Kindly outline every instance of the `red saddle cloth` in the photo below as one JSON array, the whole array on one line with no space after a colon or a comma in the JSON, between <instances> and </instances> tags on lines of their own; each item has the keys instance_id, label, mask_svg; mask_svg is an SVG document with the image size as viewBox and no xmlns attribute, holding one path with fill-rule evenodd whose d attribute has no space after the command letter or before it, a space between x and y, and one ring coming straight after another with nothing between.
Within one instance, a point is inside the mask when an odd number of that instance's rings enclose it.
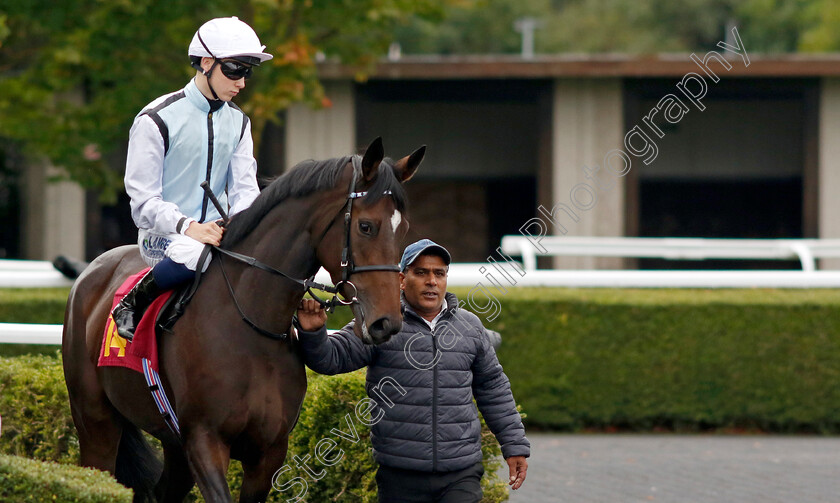
<instances>
[{"instance_id":1,"label":"red saddle cloth","mask_svg":"<svg viewBox=\"0 0 840 503\"><path fill-rule=\"evenodd\" d=\"M142 359L148 359L152 368L158 372L157 340L155 330L155 321L159 312L173 293L171 290L162 294L152 302L138 325L132 343L118 335L115 323L110 313L107 320L102 345L98 362L98 366L121 366L143 373ZM150 269L146 268L138 273L129 277L117 290L113 299L112 310L119 302Z\"/></svg>"}]
</instances>

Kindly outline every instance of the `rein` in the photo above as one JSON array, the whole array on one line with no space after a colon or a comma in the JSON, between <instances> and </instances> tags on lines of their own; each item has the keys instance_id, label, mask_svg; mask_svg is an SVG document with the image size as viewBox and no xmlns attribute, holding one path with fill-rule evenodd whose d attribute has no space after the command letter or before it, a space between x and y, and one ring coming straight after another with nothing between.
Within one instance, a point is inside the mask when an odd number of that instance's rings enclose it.
<instances>
[{"instance_id":1,"label":"rein","mask_svg":"<svg viewBox=\"0 0 840 503\"><path fill-rule=\"evenodd\" d=\"M243 321L261 335L278 340L286 340L289 332L277 333L261 328L246 315L241 307L222 263L222 257L226 256L260 270L283 277L298 284L328 312L332 313L337 305L351 305L359 302L357 295L358 289L350 280L350 276L357 273L379 271L400 272L399 265L386 264L376 265L356 266L352 258L351 237L352 209L354 199L366 196L367 192L355 192L356 181L361 171L361 156L352 156L353 172L345 204L340 211L344 211L344 245L341 254L342 279L333 287L314 281L314 276L304 279L299 279L260 261L253 257L213 246L212 249L219 254L218 261L229 293ZM331 300L323 300L314 293L313 289L320 290L333 295ZM226 222L227 216L214 196L211 200L215 205ZM342 286L352 287L352 296L339 295ZM335 222L335 217L319 239L318 245ZM293 324L297 318L293 316Z\"/></svg>"}]
</instances>

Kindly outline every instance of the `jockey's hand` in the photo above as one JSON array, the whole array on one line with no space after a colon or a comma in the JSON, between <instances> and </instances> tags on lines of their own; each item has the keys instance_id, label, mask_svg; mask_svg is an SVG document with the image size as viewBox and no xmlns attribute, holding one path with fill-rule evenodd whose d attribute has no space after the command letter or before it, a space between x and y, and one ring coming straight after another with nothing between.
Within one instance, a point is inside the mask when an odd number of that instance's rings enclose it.
<instances>
[{"instance_id":1,"label":"jockey's hand","mask_svg":"<svg viewBox=\"0 0 840 503\"><path fill-rule=\"evenodd\" d=\"M313 332L318 330L325 325L327 318L327 313L319 303L313 299L302 299L298 307L297 316L301 329L309 332Z\"/></svg>"},{"instance_id":2,"label":"jockey's hand","mask_svg":"<svg viewBox=\"0 0 840 503\"><path fill-rule=\"evenodd\" d=\"M217 246L219 247L224 229L215 222L199 223L196 221L192 221L184 234L202 243Z\"/></svg>"}]
</instances>

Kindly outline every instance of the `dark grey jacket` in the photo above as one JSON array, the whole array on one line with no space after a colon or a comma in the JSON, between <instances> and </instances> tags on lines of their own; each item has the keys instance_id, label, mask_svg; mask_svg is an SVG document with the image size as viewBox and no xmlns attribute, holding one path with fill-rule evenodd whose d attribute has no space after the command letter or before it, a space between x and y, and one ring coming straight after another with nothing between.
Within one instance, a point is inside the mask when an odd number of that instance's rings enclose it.
<instances>
[{"instance_id":1,"label":"dark grey jacket","mask_svg":"<svg viewBox=\"0 0 840 503\"><path fill-rule=\"evenodd\" d=\"M403 303L404 319L401 332L386 343L376 346L364 345L352 332L354 321L329 337L324 327L319 332L301 332L300 337L307 365L320 374L344 373L368 366L366 391L378 406L371 409L371 418L376 422L370 429L376 462L390 467L431 472L445 472L463 469L480 461L482 457L480 446L480 424L473 397L491 430L499 441L504 457L529 456L530 447L506 377L484 328L477 316L459 307L455 295L446 293L447 308L432 332L424 320Z\"/></svg>"}]
</instances>

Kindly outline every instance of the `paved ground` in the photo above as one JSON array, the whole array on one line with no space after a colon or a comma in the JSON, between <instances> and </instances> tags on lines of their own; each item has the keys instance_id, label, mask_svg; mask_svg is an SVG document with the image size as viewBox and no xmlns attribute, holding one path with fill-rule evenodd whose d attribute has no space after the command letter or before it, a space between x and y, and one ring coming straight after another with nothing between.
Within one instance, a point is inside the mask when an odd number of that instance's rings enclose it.
<instances>
[{"instance_id":1,"label":"paved ground","mask_svg":"<svg viewBox=\"0 0 840 503\"><path fill-rule=\"evenodd\" d=\"M511 493L511 503L622 503L645 502L672 503L805 503L840 502L840 438L830 437L680 435L589 435L530 434L532 449L527 480L521 489Z\"/></svg>"}]
</instances>

